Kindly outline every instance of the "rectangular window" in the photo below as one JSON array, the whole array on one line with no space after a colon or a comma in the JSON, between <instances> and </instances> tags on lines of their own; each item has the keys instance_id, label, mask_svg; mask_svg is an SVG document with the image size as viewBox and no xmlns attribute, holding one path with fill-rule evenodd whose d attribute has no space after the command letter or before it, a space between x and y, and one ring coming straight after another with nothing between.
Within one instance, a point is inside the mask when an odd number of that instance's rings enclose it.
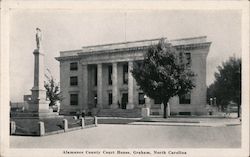
<instances>
[{"instance_id":1,"label":"rectangular window","mask_svg":"<svg viewBox=\"0 0 250 157\"><path fill-rule=\"evenodd\" d=\"M94 82L95 80L94 85L97 86L97 66L95 66L94 71Z\"/></svg>"},{"instance_id":2,"label":"rectangular window","mask_svg":"<svg viewBox=\"0 0 250 157\"><path fill-rule=\"evenodd\" d=\"M70 105L78 105L78 94L70 94Z\"/></svg>"},{"instance_id":3,"label":"rectangular window","mask_svg":"<svg viewBox=\"0 0 250 157\"><path fill-rule=\"evenodd\" d=\"M124 64L123 67L123 82L124 84L128 84L128 64Z\"/></svg>"},{"instance_id":4,"label":"rectangular window","mask_svg":"<svg viewBox=\"0 0 250 157\"><path fill-rule=\"evenodd\" d=\"M78 80L77 76L74 76L70 77L70 85L73 86L77 86L78 84Z\"/></svg>"},{"instance_id":5,"label":"rectangular window","mask_svg":"<svg viewBox=\"0 0 250 157\"><path fill-rule=\"evenodd\" d=\"M112 65L109 65L108 68L108 84L111 85L112 85Z\"/></svg>"},{"instance_id":6,"label":"rectangular window","mask_svg":"<svg viewBox=\"0 0 250 157\"><path fill-rule=\"evenodd\" d=\"M109 104L110 106L112 103L112 93L109 93L109 98L108 96L109 100L108 98Z\"/></svg>"},{"instance_id":7,"label":"rectangular window","mask_svg":"<svg viewBox=\"0 0 250 157\"><path fill-rule=\"evenodd\" d=\"M183 63L184 54L181 52L180 51L179 56L180 63Z\"/></svg>"},{"instance_id":8,"label":"rectangular window","mask_svg":"<svg viewBox=\"0 0 250 157\"><path fill-rule=\"evenodd\" d=\"M78 70L78 63L77 62L74 62L70 63L70 69L71 71L75 71Z\"/></svg>"},{"instance_id":9,"label":"rectangular window","mask_svg":"<svg viewBox=\"0 0 250 157\"><path fill-rule=\"evenodd\" d=\"M145 104L145 102L144 93L139 93L138 96L139 104Z\"/></svg>"},{"instance_id":10,"label":"rectangular window","mask_svg":"<svg viewBox=\"0 0 250 157\"><path fill-rule=\"evenodd\" d=\"M187 62L187 66L190 67L191 65L191 53L185 53Z\"/></svg>"},{"instance_id":11,"label":"rectangular window","mask_svg":"<svg viewBox=\"0 0 250 157\"><path fill-rule=\"evenodd\" d=\"M189 93L179 96L179 104L190 104L191 102L191 95L192 94Z\"/></svg>"},{"instance_id":12,"label":"rectangular window","mask_svg":"<svg viewBox=\"0 0 250 157\"><path fill-rule=\"evenodd\" d=\"M191 66L191 61L192 63L191 54L190 52L183 53L185 52L181 52L180 54L179 52L179 58L181 63L184 63L185 60L186 63L186 65L189 69Z\"/></svg>"}]
</instances>

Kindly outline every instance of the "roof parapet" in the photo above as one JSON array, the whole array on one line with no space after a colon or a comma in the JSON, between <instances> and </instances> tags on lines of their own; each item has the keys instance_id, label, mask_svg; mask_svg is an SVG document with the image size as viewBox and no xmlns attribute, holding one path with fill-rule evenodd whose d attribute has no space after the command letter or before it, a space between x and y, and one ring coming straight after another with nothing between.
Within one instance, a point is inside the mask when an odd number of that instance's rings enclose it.
<instances>
[{"instance_id":1,"label":"roof parapet","mask_svg":"<svg viewBox=\"0 0 250 157\"><path fill-rule=\"evenodd\" d=\"M69 56L77 56L78 54L79 53L83 51L80 49L76 50L70 50L64 51L60 51L60 57Z\"/></svg>"},{"instance_id":2,"label":"roof parapet","mask_svg":"<svg viewBox=\"0 0 250 157\"><path fill-rule=\"evenodd\" d=\"M72 56L76 56L80 53L93 52L100 51L113 50L120 49L124 49L138 47L156 45L159 41L159 40L163 39L167 40L166 36L162 38L160 38L145 40L134 41L126 42L115 43L98 45L86 46L82 47L82 49L65 51L60 51L60 57ZM207 36L201 36L197 37L185 38L169 40L170 43L174 46L187 45L191 44L195 44L206 43L207 41Z\"/></svg>"}]
</instances>

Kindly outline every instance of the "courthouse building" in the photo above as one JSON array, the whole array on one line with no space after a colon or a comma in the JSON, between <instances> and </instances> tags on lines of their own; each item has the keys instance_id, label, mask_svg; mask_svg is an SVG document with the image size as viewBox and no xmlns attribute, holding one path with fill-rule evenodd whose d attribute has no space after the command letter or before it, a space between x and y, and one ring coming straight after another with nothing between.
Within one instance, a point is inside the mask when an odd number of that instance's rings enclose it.
<instances>
[{"instance_id":1,"label":"courthouse building","mask_svg":"<svg viewBox=\"0 0 250 157\"><path fill-rule=\"evenodd\" d=\"M150 40L146 40L108 44L82 47L83 48L77 50L61 51L60 56L56 58L60 63L60 84L62 93L64 98L60 107L61 114L65 114L79 112L83 110L87 112L97 108L100 110L110 110L110 112L114 112L123 110L127 112L129 111L138 110L146 104L151 108L151 114L162 114L162 107L159 101L148 98L144 94L139 88L130 71L133 69L134 63L144 59L144 55L149 47L159 43L160 39L152 39ZM196 87L188 94L171 98L170 105L171 114L184 115L190 115L205 114L206 98L206 60L211 42L206 42L206 36L199 37L187 38L172 40L168 40L179 52L181 51L185 53L192 71L196 74L195 81Z\"/></svg>"}]
</instances>

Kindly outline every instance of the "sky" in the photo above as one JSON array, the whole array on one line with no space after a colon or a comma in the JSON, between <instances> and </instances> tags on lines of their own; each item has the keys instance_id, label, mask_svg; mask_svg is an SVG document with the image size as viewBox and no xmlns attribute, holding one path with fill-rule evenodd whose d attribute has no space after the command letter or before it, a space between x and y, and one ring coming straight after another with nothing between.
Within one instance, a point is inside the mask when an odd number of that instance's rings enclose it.
<instances>
[{"instance_id":1,"label":"sky","mask_svg":"<svg viewBox=\"0 0 250 157\"><path fill-rule=\"evenodd\" d=\"M43 50L45 54L45 69L49 68L53 76L58 82L60 81L59 74L59 62L54 58L59 56L59 52L66 50L79 49L83 46L130 41L166 37L171 40L171 39L202 36L207 36L207 40L212 42L209 53L207 57L207 85L210 85L214 80L214 73L222 62L227 60L231 56L241 57L241 15L240 11L234 10L199 10L160 10L162 11L152 10L120 11L118 10L100 11L50 10L18 10L12 9L10 19L10 99L12 102L23 101L23 94L31 94L30 90L33 86L34 64L33 52L36 47L35 36L35 30L38 26L42 31L43 38L42 42Z\"/></svg>"}]
</instances>

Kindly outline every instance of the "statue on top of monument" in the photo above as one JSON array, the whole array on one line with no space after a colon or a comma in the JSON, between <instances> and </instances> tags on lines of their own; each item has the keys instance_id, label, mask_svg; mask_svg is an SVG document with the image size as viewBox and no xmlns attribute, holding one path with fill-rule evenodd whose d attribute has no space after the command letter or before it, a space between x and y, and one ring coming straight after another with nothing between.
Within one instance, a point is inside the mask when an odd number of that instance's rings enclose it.
<instances>
[{"instance_id":1,"label":"statue on top of monument","mask_svg":"<svg viewBox=\"0 0 250 157\"><path fill-rule=\"evenodd\" d=\"M41 29L40 28L36 28L36 41L37 49L40 49L41 45L42 36L41 31Z\"/></svg>"}]
</instances>

